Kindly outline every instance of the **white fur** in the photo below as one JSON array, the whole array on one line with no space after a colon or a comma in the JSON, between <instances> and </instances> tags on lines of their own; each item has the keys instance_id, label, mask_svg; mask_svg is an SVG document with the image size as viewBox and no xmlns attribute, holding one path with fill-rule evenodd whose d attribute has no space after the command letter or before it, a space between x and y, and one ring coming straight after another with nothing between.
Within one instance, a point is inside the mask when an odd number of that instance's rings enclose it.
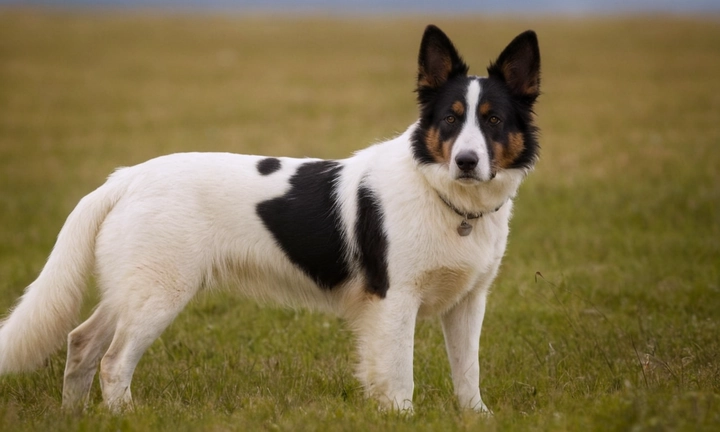
<instances>
[{"instance_id":1,"label":"white fur","mask_svg":"<svg viewBox=\"0 0 720 432\"><path fill-rule=\"evenodd\" d=\"M86 279L94 267L103 297L92 316L68 335L68 352L62 405L72 407L86 402L98 362L104 400L113 410L131 404L130 384L135 367L144 352L202 287L229 285L250 297L333 312L346 318L358 341L358 377L369 394L391 409L412 410L414 329L417 317L441 315L457 398L462 406L486 411L479 389L478 347L486 297L504 254L514 195L526 172L519 170L501 170L493 181L470 184L454 180L451 165L417 165L412 156L410 140L415 124L400 137L369 147L344 160L339 185L340 214L346 235L353 246L357 204L357 190L361 181L375 191L381 207L388 244L387 257L390 286L385 299L367 292L357 268L343 285L330 290L321 289L286 257L256 213L257 203L286 193L289 178L306 159L281 158L281 171L262 177L255 168L260 157L218 153L192 153L167 155L114 173L104 185L84 198L68 218L46 266L0 329L0 373L32 369L61 344L77 316ZM465 238L455 231L462 219L439 200L438 193L450 198L458 208L489 213L472 223L475 229ZM470 125L468 144L479 148L477 126Z\"/></svg>"},{"instance_id":2,"label":"white fur","mask_svg":"<svg viewBox=\"0 0 720 432\"><path fill-rule=\"evenodd\" d=\"M491 177L491 162L488 154L487 143L478 123L476 115L468 115L460 133L453 145L450 160L454 161L460 152L467 151L474 153L479 157L478 165L475 169L476 177L483 181L488 181ZM478 108L481 92L481 87L477 78L470 81L466 94L467 113L476 113ZM461 174L461 170L453 162L450 166L450 175L456 178Z\"/></svg>"}]
</instances>

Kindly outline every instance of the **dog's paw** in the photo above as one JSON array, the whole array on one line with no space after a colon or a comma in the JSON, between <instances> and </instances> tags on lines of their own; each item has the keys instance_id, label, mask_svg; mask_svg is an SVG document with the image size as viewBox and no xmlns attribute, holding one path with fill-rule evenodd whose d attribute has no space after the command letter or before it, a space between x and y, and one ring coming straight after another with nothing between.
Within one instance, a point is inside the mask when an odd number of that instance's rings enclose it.
<instances>
[{"instance_id":1,"label":"dog's paw","mask_svg":"<svg viewBox=\"0 0 720 432\"><path fill-rule=\"evenodd\" d=\"M485 404L481 399L477 400L476 398L476 402L466 405L466 408L472 409L472 411L485 417L492 417L494 414Z\"/></svg>"},{"instance_id":2,"label":"dog's paw","mask_svg":"<svg viewBox=\"0 0 720 432\"><path fill-rule=\"evenodd\" d=\"M387 413L397 414L401 416L410 416L414 415L414 410L413 405L411 400L404 400L400 402L396 400L390 400L385 397L385 400L381 399L378 400L378 408L380 412Z\"/></svg>"},{"instance_id":3,"label":"dog's paw","mask_svg":"<svg viewBox=\"0 0 720 432\"><path fill-rule=\"evenodd\" d=\"M489 418L494 416L494 414L485 404L481 402L480 404L473 408L473 410L477 413Z\"/></svg>"},{"instance_id":4,"label":"dog's paw","mask_svg":"<svg viewBox=\"0 0 720 432\"><path fill-rule=\"evenodd\" d=\"M491 417L493 413L485 404L482 399L478 390L474 394L458 395L458 405L461 409L485 415L486 416Z\"/></svg>"}]
</instances>

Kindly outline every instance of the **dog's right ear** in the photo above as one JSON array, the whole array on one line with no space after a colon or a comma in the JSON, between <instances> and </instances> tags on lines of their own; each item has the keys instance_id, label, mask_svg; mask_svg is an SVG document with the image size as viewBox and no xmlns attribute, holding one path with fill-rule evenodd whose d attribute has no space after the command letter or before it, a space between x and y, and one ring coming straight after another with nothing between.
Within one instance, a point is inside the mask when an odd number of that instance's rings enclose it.
<instances>
[{"instance_id":1,"label":"dog's right ear","mask_svg":"<svg viewBox=\"0 0 720 432\"><path fill-rule=\"evenodd\" d=\"M428 25L425 30L422 40L418 60L418 70L417 91L419 95L421 103L423 102L423 92L431 91L437 89L454 76L467 74L468 67L463 61L450 40L439 28L433 25Z\"/></svg>"}]
</instances>

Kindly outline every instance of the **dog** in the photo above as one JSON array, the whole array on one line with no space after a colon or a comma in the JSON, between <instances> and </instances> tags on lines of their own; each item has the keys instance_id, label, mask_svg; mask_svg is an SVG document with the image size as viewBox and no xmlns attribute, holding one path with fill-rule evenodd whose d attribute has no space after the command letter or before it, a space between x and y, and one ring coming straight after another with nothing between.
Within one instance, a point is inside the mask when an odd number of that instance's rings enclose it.
<instances>
[{"instance_id":1,"label":"dog","mask_svg":"<svg viewBox=\"0 0 720 432\"><path fill-rule=\"evenodd\" d=\"M505 252L514 198L519 186L538 160L539 148L533 108L540 91L540 53L536 34L529 30L516 37L488 67L486 77L472 76L450 39L437 26L426 27L418 55L417 97L420 118L396 138L370 146L343 160L301 159L220 153L184 153L167 155L115 171L103 185L83 198L70 214L44 267L0 326L0 374L35 369L68 338L62 407L81 409L88 404L91 385L98 367L104 403L115 412L132 406L131 379L141 357L199 290L230 285L248 297L336 313L345 319L357 342L357 376L367 395L389 410L412 411L414 332L417 318L440 315L457 401L461 407L488 412L480 395L478 348L488 293ZM91 316L74 330L89 275L94 272L102 297Z\"/></svg>"}]
</instances>

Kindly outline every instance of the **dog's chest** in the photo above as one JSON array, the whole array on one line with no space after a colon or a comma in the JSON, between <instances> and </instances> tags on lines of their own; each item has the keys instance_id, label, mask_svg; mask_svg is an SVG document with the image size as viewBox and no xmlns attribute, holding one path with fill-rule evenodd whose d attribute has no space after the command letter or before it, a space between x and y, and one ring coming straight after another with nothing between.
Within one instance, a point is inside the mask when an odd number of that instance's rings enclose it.
<instances>
[{"instance_id":1,"label":"dog's chest","mask_svg":"<svg viewBox=\"0 0 720 432\"><path fill-rule=\"evenodd\" d=\"M410 276L411 284L421 301L419 316L427 316L445 312L473 289L486 289L495 276L505 249L507 230L502 228L498 229L497 224L484 221L475 225L472 236L462 237L457 234L454 226L450 226L438 235L420 236L412 258L414 262Z\"/></svg>"},{"instance_id":2,"label":"dog's chest","mask_svg":"<svg viewBox=\"0 0 720 432\"><path fill-rule=\"evenodd\" d=\"M421 272L416 279L416 286L422 301L419 311L420 316L431 316L443 312L453 305L469 291L473 285L471 281L473 277L472 269L463 268L440 267Z\"/></svg>"}]
</instances>

